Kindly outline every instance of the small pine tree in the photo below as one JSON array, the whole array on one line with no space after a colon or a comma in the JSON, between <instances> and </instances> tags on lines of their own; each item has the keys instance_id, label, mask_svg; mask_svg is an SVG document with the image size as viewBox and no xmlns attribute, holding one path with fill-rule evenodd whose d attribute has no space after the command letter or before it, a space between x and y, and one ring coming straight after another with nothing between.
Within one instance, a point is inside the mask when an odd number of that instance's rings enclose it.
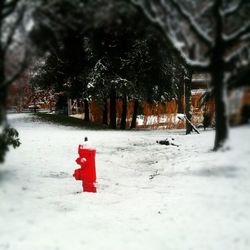
<instances>
[{"instance_id":1,"label":"small pine tree","mask_svg":"<svg viewBox=\"0 0 250 250\"><path fill-rule=\"evenodd\" d=\"M14 148L16 148L20 146L21 145L20 140L18 137L19 135L17 131L13 128L12 128L8 125L3 128L1 133L0 134L0 163L3 163L5 156L6 152L9 151L9 147L11 146Z\"/></svg>"}]
</instances>

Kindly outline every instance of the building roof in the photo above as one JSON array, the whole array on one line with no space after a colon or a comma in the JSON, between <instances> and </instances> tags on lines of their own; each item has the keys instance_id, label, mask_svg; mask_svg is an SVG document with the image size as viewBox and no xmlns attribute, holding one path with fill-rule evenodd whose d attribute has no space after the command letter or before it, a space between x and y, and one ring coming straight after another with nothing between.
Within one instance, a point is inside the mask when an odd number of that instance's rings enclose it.
<instances>
[{"instance_id":1,"label":"building roof","mask_svg":"<svg viewBox=\"0 0 250 250\"><path fill-rule=\"evenodd\" d=\"M201 73L197 74L193 74L192 77L192 89L205 89L209 88L209 87L211 80L211 75L208 73Z\"/></svg>"}]
</instances>

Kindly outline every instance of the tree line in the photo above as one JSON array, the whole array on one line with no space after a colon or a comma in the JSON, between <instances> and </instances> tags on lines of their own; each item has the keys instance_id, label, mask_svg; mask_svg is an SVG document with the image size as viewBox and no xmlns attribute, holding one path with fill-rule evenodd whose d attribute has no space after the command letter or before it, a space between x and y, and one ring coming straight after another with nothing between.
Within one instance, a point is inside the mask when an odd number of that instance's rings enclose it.
<instances>
[{"instance_id":1,"label":"tree line","mask_svg":"<svg viewBox=\"0 0 250 250\"><path fill-rule=\"evenodd\" d=\"M43 48L49 52L36 63L31 83L36 86L47 88L52 87L58 91L62 91L66 94L61 97L60 104L65 106L67 98L83 99L85 114L85 121L89 121L89 101L96 101L103 109L103 123L113 129L117 127L116 120L116 103L118 98L122 100L123 109L120 129L125 129L126 122L127 104L128 100L135 102L131 128L135 127L136 119L139 105L142 101L155 102L163 102L180 96L176 94L182 91L182 84L188 72L187 68L179 62L178 58L172 54L160 32L153 26L137 8L123 0L115 1L86 1L83 8L76 8L75 3L64 1L56 1L48 7L43 7L37 10L34 20L37 24L31 35L34 42L40 46L40 37L47 38ZM67 25L62 22L60 13L68 12ZM110 104L110 116L107 120L107 99ZM55 16L57 20L55 25Z\"/></svg>"},{"instance_id":2,"label":"tree line","mask_svg":"<svg viewBox=\"0 0 250 250\"><path fill-rule=\"evenodd\" d=\"M173 98L179 100L181 90L190 95L185 98L187 119L191 120L191 83L192 73L204 71L210 72L212 79L212 84L216 105L216 131L214 151L223 147L228 137L228 118L226 110L225 94L230 81L235 85L240 81L248 81L250 56L250 22L249 18L250 2L243 0L211 0L207 1L191 0L164 0L160 1L138 0L50 0L1 0L0 5L0 123L1 127L0 136L0 148L1 162L5 153L10 145L15 147L20 144L17 131L9 127L6 117L6 104L8 88L12 82L19 78L23 71L29 67L33 71L32 84L45 88L50 87L64 92L66 97L82 98L87 112L89 101L96 100L103 108L103 123L107 122L106 112L107 108L107 99L110 99L110 127L116 128L115 103L118 97L123 100L124 115L127 100L133 100L135 105L135 118L140 101L145 100L150 102L163 101ZM187 133L191 130L189 125Z\"/></svg>"},{"instance_id":3,"label":"tree line","mask_svg":"<svg viewBox=\"0 0 250 250\"><path fill-rule=\"evenodd\" d=\"M9 127L6 117L6 104L8 89L11 83L18 79L27 68L32 71L31 85L46 89L50 88L64 93L57 105L64 105L66 97L75 98L81 98L85 105L85 119L89 120L88 103L93 100L103 107L103 124L109 121L110 128L116 128L116 102L119 97L123 103L123 111L121 129L125 128L127 103L128 99L134 102L134 112L131 127L135 127L136 118L140 102L144 100L151 102L165 101L173 98L177 99L179 90L182 90L182 81L186 79L189 72L186 66L181 64L179 58L173 55L161 33L145 16L142 12L132 4L124 0L99 0L95 1L85 0L54 0L50 1L44 0L33 1L27 0L5 0L0 3L0 78L1 101L0 106L1 142L1 148L0 153L2 162L5 153L11 145L15 147L20 145L17 131ZM110 118L107 119L107 99L110 103Z\"/></svg>"}]
</instances>

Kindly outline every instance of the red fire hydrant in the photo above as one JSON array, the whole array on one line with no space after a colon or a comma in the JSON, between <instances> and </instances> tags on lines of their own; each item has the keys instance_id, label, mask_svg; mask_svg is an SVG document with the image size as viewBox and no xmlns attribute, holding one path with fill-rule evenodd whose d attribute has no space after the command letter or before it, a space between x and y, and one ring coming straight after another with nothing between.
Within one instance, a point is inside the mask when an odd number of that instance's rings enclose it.
<instances>
[{"instance_id":1,"label":"red fire hydrant","mask_svg":"<svg viewBox=\"0 0 250 250\"><path fill-rule=\"evenodd\" d=\"M82 182L83 191L86 192L96 192L96 187L95 185L96 179L95 160L96 150L87 148L82 145L79 145L78 150L79 157L76 159L76 163L80 165L82 167L80 168L75 170L73 176L74 176L76 180L81 180Z\"/></svg>"}]
</instances>

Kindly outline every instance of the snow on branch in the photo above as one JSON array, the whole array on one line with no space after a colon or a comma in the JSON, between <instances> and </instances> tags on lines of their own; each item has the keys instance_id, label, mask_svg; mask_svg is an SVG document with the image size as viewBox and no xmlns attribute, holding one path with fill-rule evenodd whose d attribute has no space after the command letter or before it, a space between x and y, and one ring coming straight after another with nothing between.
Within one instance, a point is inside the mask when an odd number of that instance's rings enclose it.
<instances>
[{"instance_id":1,"label":"snow on branch","mask_svg":"<svg viewBox=\"0 0 250 250\"><path fill-rule=\"evenodd\" d=\"M214 6L214 2L209 2L208 4L203 7L205 8L203 8L198 12L196 13L195 18L196 19L201 17L210 9Z\"/></svg>"},{"instance_id":2,"label":"snow on branch","mask_svg":"<svg viewBox=\"0 0 250 250\"><path fill-rule=\"evenodd\" d=\"M213 46L213 42L212 38L208 36L208 35L198 24L190 13L182 7L180 3L179 3L175 0L170 0L170 1L173 5L178 11L181 15L188 23L190 26L192 30L200 40L204 42L207 46L211 47Z\"/></svg>"},{"instance_id":3,"label":"snow on branch","mask_svg":"<svg viewBox=\"0 0 250 250\"><path fill-rule=\"evenodd\" d=\"M209 60L205 61L203 61L195 59L191 59L187 53L185 52L183 48L185 44L177 39L177 36L171 28L170 19L166 17L160 19L160 15L155 15L158 13L151 14L152 10L148 10L149 6L153 7L153 3L151 1L151 4L147 4L146 0L130 0L131 3L135 6L141 10L151 23L161 29L162 32L170 43L171 47L171 48L175 54L179 56L184 62L185 63L194 69L198 71L208 70L211 65L210 61ZM162 1L158 2L159 6L161 3L161 8L165 8L164 9L165 14L170 16L170 13L167 13L168 9L165 1L161 0ZM156 8L154 8L155 12Z\"/></svg>"},{"instance_id":4,"label":"snow on branch","mask_svg":"<svg viewBox=\"0 0 250 250\"><path fill-rule=\"evenodd\" d=\"M239 39L242 41L250 41L250 32L244 35Z\"/></svg>"},{"instance_id":5,"label":"snow on branch","mask_svg":"<svg viewBox=\"0 0 250 250\"><path fill-rule=\"evenodd\" d=\"M238 49L233 50L233 52L226 57L224 59L225 63L229 63L228 64L230 63L240 56L241 53L242 55L242 52L246 50L249 46L249 44L247 44L247 45L239 47Z\"/></svg>"},{"instance_id":6,"label":"snow on branch","mask_svg":"<svg viewBox=\"0 0 250 250\"><path fill-rule=\"evenodd\" d=\"M1 16L0 18L3 19L10 15L11 14L12 14L15 9L17 5L20 1L21 0L13 0L11 1L5 1L2 8L3 8L2 11Z\"/></svg>"},{"instance_id":7,"label":"snow on branch","mask_svg":"<svg viewBox=\"0 0 250 250\"><path fill-rule=\"evenodd\" d=\"M227 17L234 14L235 13L239 10L240 10L240 9L243 5L244 4L244 0L239 0L236 4L230 7L224 11L221 11L222 16Z\"/></svg>"},{"instance_id":8,"label":"snow on branch","mask_svg":"<svg viewBox=\"0 0 250 250\"><path fill-rule=\"evenodd\" d=\"M142 0L130 0L133 5L137 7L141 10L142 10L142 11L149 21L153 24L158 24L160 22L159 18L155 17L157 16L152 16L148 9L148 8L145 7Z\"/></svg>"},{"instance_id":9,"label":"snow on branch","mask_svg":"<svg viewBox=\"0 0 250 250\"><path fill-rule=\"evenodd\" d=\"M250 33L250 22L247 23L247 24L239 29L233 33L229 35L225 35L224 33L223 38L224 42L230 44L235 42L243 36L249 33Z\"/></svg>"}]
</instances>

